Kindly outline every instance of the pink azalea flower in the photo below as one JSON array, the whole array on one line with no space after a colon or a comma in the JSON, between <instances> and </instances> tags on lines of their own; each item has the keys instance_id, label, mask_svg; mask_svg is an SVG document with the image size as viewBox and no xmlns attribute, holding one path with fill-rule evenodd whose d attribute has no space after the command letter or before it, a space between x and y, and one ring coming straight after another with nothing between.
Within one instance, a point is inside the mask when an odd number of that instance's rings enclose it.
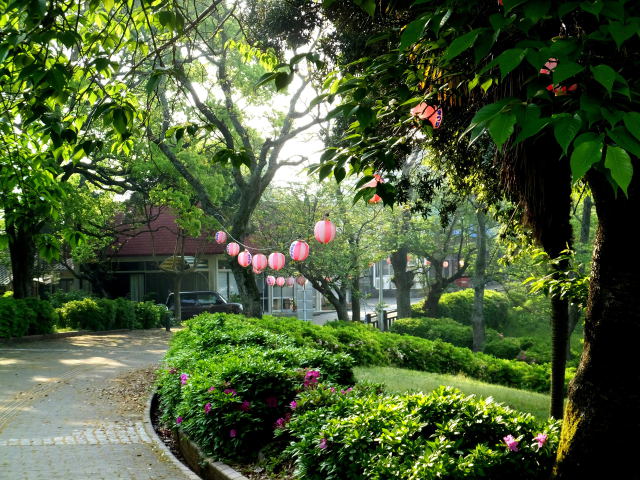
<instances>
[{"instance_id":1,"label":"pink azalea flower","mask_svg":"<svg viewBox=\"0 0 640 480\"><path fill-rule=\"evenodd\" d=\"M251 403L248 401L246 400L242 402L243 403L239 406L240 410L241 410L245 412L249 411L251 407Z\"/></svg>"},{"instance_id":2,"label":"pink azalea flower","mask_svg":"<svg viewBox=\"0 0 640 480\"><path fill-rule=\"evenodd\" d=\"M297 407L297 403L294 399L291 403L290 401L290 405L289 405L292 410L295 410Z\"/></svg>"},{"instance_id":3,"label":"pink azalea flower","mask_svg":"<svg viewBox=\"0 0 640 480\"><path fill-rule=\"evenodd\" d=\"M284 428L286 422L285 418L278 418L275 423L275 428Z\"/></svg>"},{"instance_id":4,"label":"pink azalea flower","mask_svg":"<svg viewBox=\"0 0 640 480\"><path fill-rule=\"evenodd\" d=\"M183 421L183 417L179 416L176 419L176 424L180 425Z\"/></svg>"},{"instance_id":5,"label":"pink azalea flower","mask_svg":"<svg viewBox=\"0 0 640 480\"><path fill-rule=\"evenodd\" d=\"M267 397L265 401L266 405L271 408L276 408L278 405L278 400L276 397L272 396L268 397Z\"/></svg>"},{"instance_id":6,"label":"pink azalea flower","mask_svg":"<svg viewBox=\"0 0 640 480\"><path fill-rule=\"evenodd\" d=\"M235 429L231 429L229 433L229 434L231 438L235 438L237 435L237 430Z\"/></svg>"},{"instance_id":7,"label":"pink azalea flower","mask_svg":"<svg viewBox=\"0 0 640 480\"><path fill-rule=\"evenodd\" d=\"M235 389L228 388L223 391L224 394L235 396L237 393Z\"/></svg>"},{"instance_id":8,"label":"pink azalea flower","mask_svg":"<svg viewBox=\"0 0 640 480\"><path fill-rule=\"evenodd\" d=\"M518 450L518 446L519 442L511 435L506 435L503 439L510 451L517 452Z\"/></svg>"},{"instance_id":9,"label":"pink azalea flower","mask_svg":"<svg viewBox=\"0 0 640 480\"><path fill-rule=\"evenodd\" d=\"M213 386L211 386L208 390L209 392L214 391L215 391L216 388Z\"/></svg>"},{"instance_id":10,"label":"pink azalea flower","mask_svg":"<svg viewBox=\"0 0 640 480\"><path fill-rule=\"evenodd\" d=\"M207 414L211 411L212 407L212 405L211 403L207 403L204 407L205 414Z\"/></svg>"},{"instance_id":11,"label":"pink azalea flower","mask_svg":"<svg viewBox=\"0 0 640 480\"><path fill-rule=\"evenodd\" d=\"M318 448L322 449L326 449L327 447L327 442L325 438L323 436L323 439L322 437L318 446Z\"/></svg>"},{"instance_id":12,"label":"pink azalea flower","mask_svg":"<svg viewBox=\"0 0 640 480\"><path fill-rule=\"evenodd\" d=\"M333 393L337 392L335 391L337 390L333 387L330 387L330 391Z\"/></svg>"},{"instance_id":13,"label":"pink azalea flower","mask_svg":"<svg viewBox=\"0 0 640 480\"><path fill-rule=\"evenodd\" d=\"M547 434L541 433L540 433L533 439L538 443L538 447L541 448L546 442L548 437Z\"/></svg>"},{"instance_id":14,"label":"pink azalea flower","mask_svg":"<svg viewBox=\"0 0 640 480\"><path fill-rule=\"evenodd\" d=\"M180 380L182 385L185 385L187 383L188 379L189 378L187 374L184 373L180 375Z\"/></svg>"}]
</instances>

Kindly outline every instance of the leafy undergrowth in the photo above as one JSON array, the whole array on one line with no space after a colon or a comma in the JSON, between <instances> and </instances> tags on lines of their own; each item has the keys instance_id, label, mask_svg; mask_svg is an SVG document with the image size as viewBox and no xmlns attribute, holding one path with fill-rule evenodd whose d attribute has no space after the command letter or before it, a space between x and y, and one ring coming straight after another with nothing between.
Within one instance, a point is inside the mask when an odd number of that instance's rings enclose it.
<instances>
[{"instance_id":1,"label":"leafy undergrowth","mask_svg":"<svg viewBox=\"0 0 640 480\"><path fill-rule=\"evenodd\" d=\"M166 357L166 368L159 377L161 418L166 426L183 429L209 455L217 459L251 465L243 470L258 469L261 475L270 474L307 480L354 479L421 479L442 478L541 479L547 477L558 441L558 423L550 420L542 421L527 413L521 413L492 401L466 395L454 389L441 388L431 393L388 393L381 384L359 383L354 385L353 359L345 353L358 332L370 333L359 328L345 327L347 334L339 338L342 326L336 325L314 332L306 343L308 325L293 320L255 319L219 314L201 316L186 322L184 330L176 334ZM423 355L437 355L437 351L430 350Z\"/></svg>"}]
</instances>

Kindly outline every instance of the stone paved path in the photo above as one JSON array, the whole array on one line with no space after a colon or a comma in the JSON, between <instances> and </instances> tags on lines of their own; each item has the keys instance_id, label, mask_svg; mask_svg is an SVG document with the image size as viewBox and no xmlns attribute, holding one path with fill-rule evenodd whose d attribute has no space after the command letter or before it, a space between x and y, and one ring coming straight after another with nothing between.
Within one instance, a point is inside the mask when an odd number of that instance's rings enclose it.
<instances>
[{"instance_id":1,"label":"stone paved path","mask_svg":"<svg viewBox=\"0 0 640 480\"><path fill-rule=\"evenodd\" d=\"M112 402L95 393L112 382L115 377L131 370L157 364L166 350L169 334L159 330L81 336L0 346L0 480L62 479L67 480L130 479L179 480L190 478L163 455L150 439L142 422L144 413L138 410L124 413Z\"/></svg>"}]
</instances>

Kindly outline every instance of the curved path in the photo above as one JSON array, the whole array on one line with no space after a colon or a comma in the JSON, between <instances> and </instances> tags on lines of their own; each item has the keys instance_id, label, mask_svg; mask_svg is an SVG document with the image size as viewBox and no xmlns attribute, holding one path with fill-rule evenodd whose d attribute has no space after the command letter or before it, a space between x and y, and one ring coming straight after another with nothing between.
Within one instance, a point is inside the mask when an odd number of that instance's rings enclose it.
<instances>
[{"instance_id":1,"label":"curved path","mask_svg":"<svg viewBox=\"0 0 640 480\"><path fill-rule=\"evenodd\" d=\"M160 329L79 336L32 342L0 344L0 480L71 479L127 479L180 480L190 478L158 449L144 429L142 408L121 409L122 399L107 399L99 393L116 382L117 377L137 369L157 365L166 350L170 334Z\"/></svg>"}]
</instances>

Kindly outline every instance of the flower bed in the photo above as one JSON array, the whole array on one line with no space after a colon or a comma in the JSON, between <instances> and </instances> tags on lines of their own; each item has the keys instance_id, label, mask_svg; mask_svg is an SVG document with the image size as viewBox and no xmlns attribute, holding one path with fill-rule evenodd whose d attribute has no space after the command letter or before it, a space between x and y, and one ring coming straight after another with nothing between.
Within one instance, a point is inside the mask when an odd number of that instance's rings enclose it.
<instances>
[{"instance_id":1,"label":"flower bed","mask_svg":"<svg viewBox=\"0 0 640 480\"><path fill-rule=\"evenodd\" d=\"M293 465L298 479L372 479L487 478L545 478L548 474L558 440L558 424L552 421L540 423L528 414L521 414L491 401L467 397L452 389L442 389L431 394L385 395L380 385L353 385L352 358L347 354L328 350L317 342L301 342L300 331L310 327L305 323L298 329L273 331L274 319L259 320L230 315L200 315L186 323L186 328L176 334L166 357L167 368L160 377L158 387L163 422L181 430L199 445L205 454L221 460L249 461L266 452L271 466ZM335 330L328 326L319 336L328 347L336 347L324 333Z\"/></svg>"}]
</instances>

